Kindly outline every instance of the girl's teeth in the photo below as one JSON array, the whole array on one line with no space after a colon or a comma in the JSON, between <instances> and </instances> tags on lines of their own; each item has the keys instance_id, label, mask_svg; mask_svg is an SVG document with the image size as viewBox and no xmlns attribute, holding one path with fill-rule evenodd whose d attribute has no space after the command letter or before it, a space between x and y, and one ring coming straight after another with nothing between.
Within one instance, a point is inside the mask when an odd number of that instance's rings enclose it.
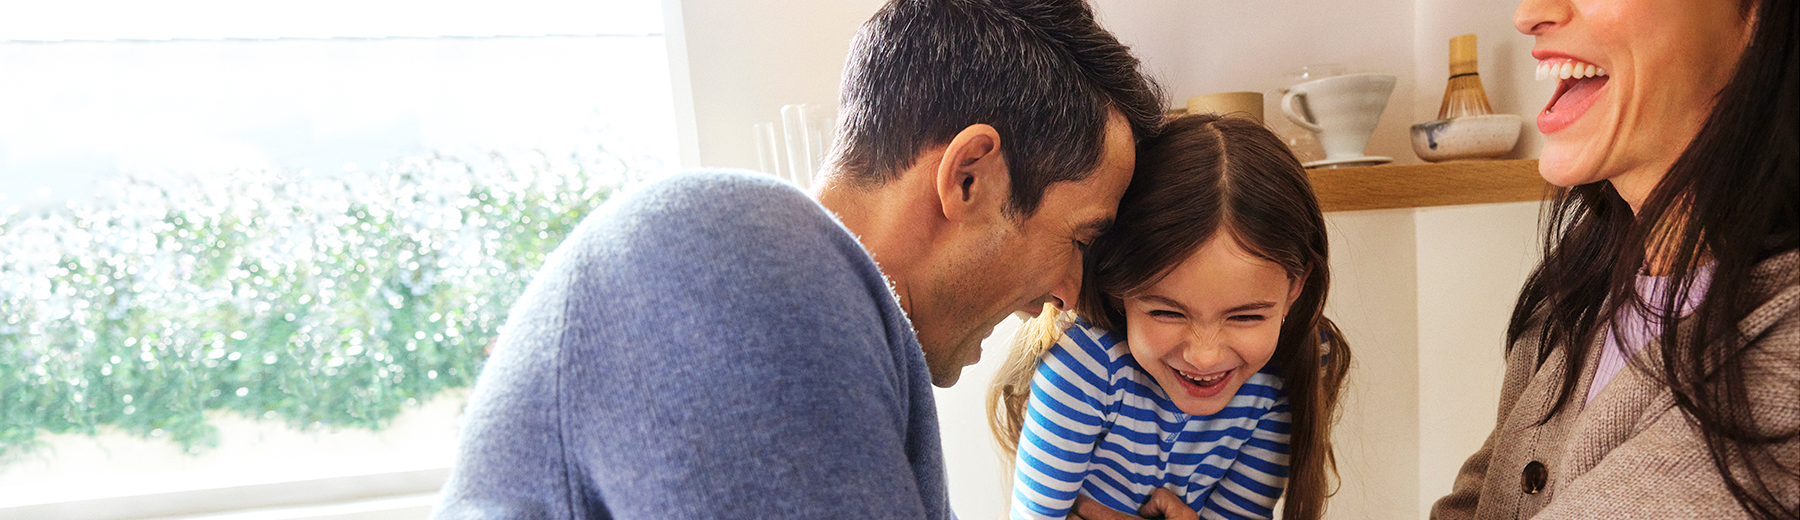
<instances>
[{"instance_id":1,"label":"girl's teeth","mask_svg":"<svg viewBox=\"0 0 1800 520\"><path fill-rule=\"evenodd\" d=\"M1206 378L1195 377L1184 372L1178 372L1181 376L1193 382L1204 385L1214 383L1226 375L1223 373L1210 377Z\"/></svg>"}]
</instances>

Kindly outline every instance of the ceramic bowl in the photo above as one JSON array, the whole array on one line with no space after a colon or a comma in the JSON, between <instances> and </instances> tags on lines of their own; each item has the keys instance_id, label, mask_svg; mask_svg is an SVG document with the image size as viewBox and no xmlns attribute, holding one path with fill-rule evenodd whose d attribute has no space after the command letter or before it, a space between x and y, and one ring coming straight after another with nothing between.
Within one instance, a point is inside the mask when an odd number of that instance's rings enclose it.
<instances>
[{"instance_id":1,"label":"ceramic bowl","mask_svg":"<svg viewBox=\"0 0 1800 520\"><path fill-rule=\"evenodd\" d=\"M1520 116L1512 114L1495 114L1491 115L1466 116L1437 120L1411 126L1412 143L1415 153L1424 161L1439 162L1460 159L1487 158L1497 157L1511 151L1517 142L1521 129Z\"/></svg>"}]
</instances>

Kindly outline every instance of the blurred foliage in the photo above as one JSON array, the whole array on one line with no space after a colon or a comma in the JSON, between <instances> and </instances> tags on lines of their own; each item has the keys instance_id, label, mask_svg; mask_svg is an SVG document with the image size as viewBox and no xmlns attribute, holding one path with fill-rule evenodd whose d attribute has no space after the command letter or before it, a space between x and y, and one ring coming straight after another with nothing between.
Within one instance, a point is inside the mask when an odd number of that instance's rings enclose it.
<instances>
[{"instance_id":1,"label":"blurred foliage","mask_svg":"<svg viewBox=\"0 0 1800 520\"><path fill-rule=\"evenodd\" d=\"M472 385L508 311L546 257L584 216L629 179L634 169L603 150L564 157L487 155L469 159L432 154L375 170L335 175L246 172L210 177L127 177L104 187L96 198L41 215L0 213L0 462L30 451L45 433L98 433L108 427L147 437L166 437L194 453L216 445L219 433L205 418L210 410L283 421L296 428L381 428L395 415L448 389Z\"/></svg>"}]
</instances>

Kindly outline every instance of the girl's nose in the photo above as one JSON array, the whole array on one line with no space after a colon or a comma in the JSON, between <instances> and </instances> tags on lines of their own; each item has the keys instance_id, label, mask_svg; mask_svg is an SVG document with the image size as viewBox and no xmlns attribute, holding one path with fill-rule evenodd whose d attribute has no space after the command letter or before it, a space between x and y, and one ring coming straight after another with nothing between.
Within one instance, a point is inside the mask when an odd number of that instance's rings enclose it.
<instances>
[{"instance_id":1,"label":"girl's nose","mask_svg":"<svg viewBox=\"0 0 1800 520\"><path fill-rule=\"evenodd\" d=\"M1224 362L1228 356L1228 350L1216 332L1198 327L1194 327L1191 332L1182 352L1182 359L1197 370L1208 371Z\"/></svg>"}]
</instances>

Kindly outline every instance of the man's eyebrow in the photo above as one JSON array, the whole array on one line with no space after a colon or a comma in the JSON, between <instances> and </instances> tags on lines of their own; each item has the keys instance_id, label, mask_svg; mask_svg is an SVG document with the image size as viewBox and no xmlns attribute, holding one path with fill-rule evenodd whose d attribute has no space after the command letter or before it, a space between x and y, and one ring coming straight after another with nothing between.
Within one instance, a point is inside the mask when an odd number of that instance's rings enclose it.
<instances>
[{"instance_id":1,"label":"man's eyebrow","mask_svg":"<svg viewBox=\"0 0 1800 520\"><path fill-rule=\"evenodd\" d=\"M1101 217L1089 220L1081 225L1080 229L1095 235L1103 233L1109 229L1114 224L1114 217Z\"/></svg>"}]
</instances>

